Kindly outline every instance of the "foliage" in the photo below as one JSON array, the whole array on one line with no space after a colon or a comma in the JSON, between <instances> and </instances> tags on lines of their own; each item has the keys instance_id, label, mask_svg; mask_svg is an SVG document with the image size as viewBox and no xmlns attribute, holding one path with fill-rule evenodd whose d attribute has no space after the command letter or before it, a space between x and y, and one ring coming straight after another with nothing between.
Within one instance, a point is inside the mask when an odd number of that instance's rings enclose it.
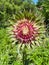
<instances>
[{"instance_id":1,"label":"foliage","mask_svg":"<svg viewBox=\"0 0 49 65\"><path fill-rule=\"evenodd\" d=\"M24 9L25 9L29 10L33 8L32 4L33 6L33 4L30 3L33 1L26 0L28 1L24 0L2 0L4 1L0 0L0 27L4 27L4 28L9 26L10 24L8 20L12 18L13 20L13 14L18 15L16 14L20 11L24 11ZM28 8L25 7L29 6L28 7ZM4 5L4 6L3 7L3 5Z\"/></svg>"},{"instance_id":2,"label":"foliage","mask_svg":"<svg viewBox=\"0 0 49 65\"><path fill-rule=\"evenodd\" d=\"M11 43L10 39L8 38L7 31L5 29L1 29L0 32L0 65L17 65L15 64L20 65L21 65L23 64L19 62L21 62L18 58L17 60L17 55L16 46L12 46Z\"/></svg>"},{"instance_id":3,"label":"foliage","mask_svg":"<svg viewBox=\"0 0 49 65\"><path fill-rule=\"evenodd\" d=\"M49 65L49 39L48 41L49 37L48 39L46 39L44 48L43 46L42 46L35 49L32 53L29 58L31 63L33 63L35 65Z\"/></svg>"},{"instance_id":4,"label":"foliage","mask_svg":"<svg viewBox=\"0 0 49 65\"><path fill-rule=\"evenodd\" d=\"M43 14L45 17L45 21L44 21L46 25L47 30L46 30L48 34L47 35L48 37L49 33L49 0L39 0L37 4L38 8L40 9L40 7Z\"/></svg>"}]
</instances>

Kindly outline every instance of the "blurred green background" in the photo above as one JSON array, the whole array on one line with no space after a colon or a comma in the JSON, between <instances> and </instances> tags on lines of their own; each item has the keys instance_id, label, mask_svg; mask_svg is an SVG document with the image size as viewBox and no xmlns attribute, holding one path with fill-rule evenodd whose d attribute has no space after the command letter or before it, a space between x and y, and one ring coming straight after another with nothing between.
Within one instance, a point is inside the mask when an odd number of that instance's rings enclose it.
<instances>
[{"instance_id":1,"label":"blurred green background","mask_svg":"<svg viewBox=\"0 0 49 65\"><path fill-rule=\"evenodd\" d=\"M7 32L7 27L11 26L14 22L10 22L13 21L14 21L18 20L24 17L24 16L25 15L27 15L25 17L27 18L31 18L32 16L33 20L37 17L35 15L34 17L35 12L36 12L40 13L38 12L42 13L42 14L44 17L44 22L46 30L46 34L45 32L46 37L44 41L44 46L37 47L33 50L34 49L31 50L29 55L27 57L27 61L26 65L49 65L49 0L38 0L38 2L36 4L32 1L34 0L0 0L0 65L23 65L23 61L19 58L17 58L17 54L18 56L16 49L17 51L16 46L17 45L12 46L12 44L10 43L12 43L9 37L8 30ZM30 13L29 14L30 11L31 9L31 12L33 12L33 13L33 16L32 13ZM23 13L24 13L24 15L22 14ZM20 12L21 12L22 12L21 14ZM10 21L8 20L12 20ZM16 20L15 19L16 17Z\"/></svg>"}]
</instances>

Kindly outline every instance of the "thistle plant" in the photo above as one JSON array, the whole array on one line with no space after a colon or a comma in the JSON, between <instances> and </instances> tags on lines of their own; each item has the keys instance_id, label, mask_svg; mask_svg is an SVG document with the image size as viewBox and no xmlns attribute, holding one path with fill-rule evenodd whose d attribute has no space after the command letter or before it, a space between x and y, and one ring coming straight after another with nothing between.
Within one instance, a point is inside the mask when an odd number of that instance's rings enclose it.
<instances>
[{"instance_id":1,"label":"thistle plant","mask_svg":"<svg viewBox=\"0 0 49 65\"><path fill-rule=\"evenodd\" d=\"M42 45L44 45L42 43L44 42L45 34L45 30L43 22L37 22L36 20L32 20L25 18L18 20L16 22L12 21L15 23L11 25L13 26L8 27L12 30L9 31L10 35L11 36L9 36L12 42L12 46L15 46L16 44L16 50L18 55L17 58L21 60L22 62L23 60L23 65L28 65L27 61L28 62L29 62L27 58L27 55L31 53L35 47ZM10 22L11 22L11 21L10 20Z\"/></svg>"},{"instance_id":2,"label":"thistle plant","mask_svg":"<svg viewBox=\"0 0 49 65\"><path fill-rule=\"evenodd\" d=\"M23 14L24 16L22 19L20 18L20 19L17 19L19 16L16 15L16 16L15 15L13 20L9 20L12 25L9 28L12 30L9 33L11 34L10 36L13 37L11 38L13 40L13 44L15 44L16 42L18 42L18 45L22 46L21 45L24 45L25 46L25 45L28 46L28 45L32 47L34 47L34 46L40 46L41 43L44 42L42 41L44 38L45 37L45 26L44 26L44 18L42 17L42 14L40 12L39 13L37 12L37 13L31 13L30 12L29 13L27 12L27 14L26 15L24 13L21 13L18 15ZM28 16L26 16L28 13L29 17ZM16 16L18 17L16 18ZM32 16L34 17L32 18ZM31 14L33 14L31 15ZM33 19L35 19L33 20ZM40 14L40 15L39 15ZM21 15L22 16L22 15ZM31 18L30 17L31 17ZM29 18L30 18L30 19ZM11 22L12 22L12 23ZM10 28L11 27L11 28ZM33 46L32 46L33 45Z\"/></svg>"},{"instance_id":3,"label":"thistle plant","mask_svg":"<svg viewBox=\"0 0 49 65\"><path fill-rule=\"evenodd\" d=\"M41 43L44 43L45 33L44 19L44 18L41 12L37 10L39 9L35 8L34 11L28 10L30 11L26 11L24 8L24 11L18 11L14 16L13 14L13 18L10 20L9 21L11 25L8 29L9 29L10 36L9 34L9 36L11 40L12 44L12 46L16 45L16 50L18 54L18 57L16 57L23 61L23 65L28 65L27 61L28 63L27 55L31 53L35 47L42 45L44 45Z\"/></svg>"}]
</instances>

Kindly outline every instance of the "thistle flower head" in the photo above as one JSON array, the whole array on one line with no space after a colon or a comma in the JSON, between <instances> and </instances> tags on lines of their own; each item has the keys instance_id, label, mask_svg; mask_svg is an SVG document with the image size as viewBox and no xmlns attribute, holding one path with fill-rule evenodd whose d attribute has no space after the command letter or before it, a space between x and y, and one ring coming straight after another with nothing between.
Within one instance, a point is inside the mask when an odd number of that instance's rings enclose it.
<instances>
[{"instance_id":1,"label":"thistle flower head","mask_svg":"<svg viewBox=\"0 0 49 65\"><path fill-rule=\"evenodd\" d=\"M23 19L23 20L19 20L13 27L14 27L13 30L14 35L16 39L24 43L31 42L33 40L34 41L38 35L38 27L34 25L36 24L30 21L31 20Z\"/></svg>"}]
</instances>

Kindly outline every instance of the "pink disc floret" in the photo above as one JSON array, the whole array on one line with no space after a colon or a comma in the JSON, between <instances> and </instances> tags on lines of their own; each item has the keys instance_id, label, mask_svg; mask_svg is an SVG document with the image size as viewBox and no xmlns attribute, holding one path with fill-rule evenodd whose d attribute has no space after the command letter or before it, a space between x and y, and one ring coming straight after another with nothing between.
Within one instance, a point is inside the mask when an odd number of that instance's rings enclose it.
<instances>
[{"instance_id":1,"label":"pink disc floret","mask_svg":"<svg viewBox=\"0 0 49 65\"><path fill-rule=\"evenodd\" d=\"M33 25L35 24L26 19L22 20L20 20L19 24L18 22L16 26L15 24L13 27L13 32L15 36L15 38L21 41L22 42L26 43L32 40L34 41L38 35L38 28L35 26Z\"/></svg>"}]
</instances>

